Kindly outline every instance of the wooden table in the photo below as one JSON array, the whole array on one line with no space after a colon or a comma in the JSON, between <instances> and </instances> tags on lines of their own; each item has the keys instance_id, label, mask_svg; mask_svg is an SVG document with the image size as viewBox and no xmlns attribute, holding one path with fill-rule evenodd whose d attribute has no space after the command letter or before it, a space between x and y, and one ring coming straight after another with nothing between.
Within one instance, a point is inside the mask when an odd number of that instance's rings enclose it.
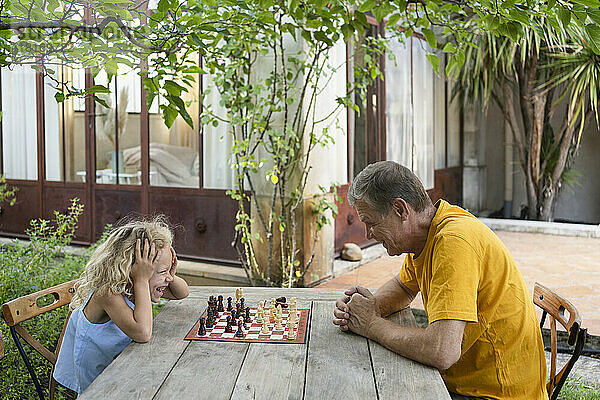
<instances>
[{"instance_id":1,"label":"wooden table","mask_svg":"<svg viewBox=\"0 0 600 400\"><path fill-rule=\"evenodd\" d=\"M235 288L213 287L191 287L189 298L169 302L154 320L152 340L145 344L132 343L112 362L78 399L277 399L411 399L451 399L437 370L399 356L376 343L354 334L342 332L332 324L334 302L343 292L336 289L300 289L244 288L245 303L253 307L261 300L282 296L297 297L298 309L312 307L310 335L306 344L275 344L192 341L183 340L206 306L210 294L234 297ZM404 324L416 326L412 313L407 309L391 317Z\"/></svg>"}]
</instances>

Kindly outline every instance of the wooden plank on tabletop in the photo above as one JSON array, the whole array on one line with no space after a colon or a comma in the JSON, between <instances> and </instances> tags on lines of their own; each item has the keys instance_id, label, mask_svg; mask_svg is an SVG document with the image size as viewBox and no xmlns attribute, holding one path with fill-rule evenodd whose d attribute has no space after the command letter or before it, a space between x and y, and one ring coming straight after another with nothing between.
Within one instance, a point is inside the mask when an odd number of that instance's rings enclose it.
<instances>
[{"instance_id":1,"label":"wooden plank on tabletop","mask_svg":"<svg viewBox=\"0 0 600 400\"><path fill-rule=\"evenodd\" d=\"M156 317L153 322L153 332L151 340L147 343L131 343L96 379L78 398L78 400L110 398L119 399L151 399L155 394L177 361L188 346L190 342L182 340L199 316L197 299L186 298L182 300L171 300Z\"/></svg>"},{"instance_id":2,"label":"wooden plank on tabletop","mask_svg":"<svg viewBox=\"0 0 600 400\"><path fill-rule=\"evenodd\" d=\"M231 398L236 400L257 399L282 400L301 400L303 395L306 354L306 344L251 343Z\"/></svg>"},{"instance_id":3,"label":"wooden plank on tabletop","mask_svg":"<svg viewBox=\"0 0 600 400\"><path fill-rule=\"evenodd\" d=\"M394 353L373 341L369 340L369 344L374 374L380 400L392 399L403 400L431 399L450 400L450 396L437 369L427 366ZM416 327L416 323L411 311L406 308L388 318L394 322L408 326Z\"/></svg>"},{"instance_id":4,"label":"wooden plank on tabletop","mask_svg":"<svg viewBox=\"0 0 600 400\"><path fill-rule=\"evenodd\" d=\"M241 367L246 355L249 344L245 343L206 341L192 341L170 373L154 398L155 400L164 399L196 399L201 400L226 399L230 398L234 386Z\"/></svg>"},{"instance_id":5,"label":"wooden plank on tabletop","mask_svg":"<svg viewBox=\"0 0 600 400\"><path fill-rule=\"evenodd\" d=\"M308 346L308 352L304 399L308 400L319 399L329 399L360 400L377 398L367 343L366 339L352 333L342 332L332 322L332 306L330 302L318 301L313 303L313 308L310 336Z\"/></svg>"}]
</instances>

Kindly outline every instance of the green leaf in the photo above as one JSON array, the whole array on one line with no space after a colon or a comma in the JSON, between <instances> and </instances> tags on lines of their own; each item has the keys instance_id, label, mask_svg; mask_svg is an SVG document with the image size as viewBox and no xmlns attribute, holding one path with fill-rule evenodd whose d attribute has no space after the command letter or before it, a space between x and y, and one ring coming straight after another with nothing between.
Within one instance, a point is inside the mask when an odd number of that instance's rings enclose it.
<instances>
[{"instance_id":1,"label":"green leaf","mask_svg":"<svg viewBox=\"0 0 600 400\"><path fill-rule=\"evenodd\" d=\"M596 24L600 24L600 10L591 8L588 8L587 10L587 14Z\"/></svg>"},{"instance_id":2,"label":"green leaf","mask_svg":"<svg viewBox=\"0 0 600 400\"><path fill-rule=\"evenodd\" d=\"M56 92L54 96L56 101L59 103L63 102L65 98L64 94L60 92Z\"/></svg>"},{"instance_id":3,"label":"green leaf","mask_svg":"<svg viewBox=\"0 0 600 400\"><path fill-rule=\"evenodd\" d=\"M575 3L583 5L589 7L597 8L600 7L600 1L598 0L572 0L573 3Z\"/></svg>"},{"instance_id":4,"label":"green leaf","mask_svg":"<svg viewBox=\"0 0 600 400\"><path fill-rule=\"evenodd\" d=\"M344 41L347 42L353 34L354 30L351 25L350 25L346 23L341 26L341 30L344 38Z\"/></svg>"},{"instance_id":5,"label":"green leaf","mask_svg":"<svg viewBox=\"0 0 600 400\"><path fill-rule=\"evenodd\" d=\"M400 20L401 16L401 14L400 13L396 13L389 17L388 21L387 22L387 26L393 26Z\"/></svg>"},{"instance_id":6,"label":"green leaf","mask_svg":"<svg viewBox=\"0 0 600 400\"><path fill-rule=\"evenodd\" d=\"M569 25L571 18L571 14L570 10L567 9L561 5L562 6L559 6L557 11L557 15L563 26L563 27L567 27Z\"/></svg>"},{"instance_id":7,"label":"green leaf","mask_svg":"<svg viewBox=\"0 0 600 400\"><path fill-rule=\"evenodd\" d=\"M437 75L439 75L439 65L440 61L437 55L435 54L430 53L426 55L426 56L428 60L434 69Z\"/></svg>"},{"instance_id":8,"label":"green leaf","mask_svg":"<svg viewBox=\"0 0 600 400\"><path fill-rule=\"evenodd\" d=\"M359 9L359 11L364 12L370 11L377 5L377 1L375 0L366 0L364 3L360 4Z\"/></svg>"},{"instance_id":9,"label":"green leaf","mask_svg":"<svg viewBox=\"0 0 600 400\"><path fill-rule=\"evenodd\" d=\"M428 43L431 48L436 49L437 47L437 41L436 37L434 33L431 29L425 28L423 28L422 31L426 38Z\"/></svg>"},{"instance_id":10,"label":"green leaf","mask_svg":"<svg viewBox=\"0 0 600 400\"><path fill-rule=\"evenodd\" d=\"M456 47L454 43L450 42L449 42L445 44L443 50L441 50L445 53L455 53L456 51Z\"/></svg>"},{"instance_id":11,"label":"green leaf","mask_svg":"<svg viewBox=\"0 0 600 400\"><path fill-rule=\"evenodd\" d=\"M525 25L529 25L530 22L529 17L527 13L515 7L514 7L510 9L509 14L514 20L519 22Z\"/></svg>"},{"instance_id":12,"label":"green leaf","mask_svg":"<svg viewBox=\"0 0 600 400\"><path fill-rule=\"evenodd\" d=\"M594 53L599 54L600 54L600 27L598 27L598 25L590 23L585 26L586 33L588 34L590 41L590 46Z\"/></svg>"},{"instance_id":13,"label":"green leaf","mask_svg":"<svg viewBox=\"0 0 600 400\"><path fill-rule=\"evenodd\" d=\"M110 89L102 85L94 85L90 87L90 88L86 90L86 92L91 93L110 93Z\"/></svg>"},{"instance_id":14,"label":"green leaf","mask_svg":"<svg viewBox=\"0 0 600 400\"><path fill-rule=\"evenodd\" d=\"M170 106L164 106L160 105L163 111L163 118L167 127L169 128L172 126L178 115L178 114L177 110Z\"/></svg>"},{"instance_id":15,"label":"green leaf","mask_svg":"<svg viewBox=\"0 0 600 400\"><path fill-rule=\"evenodd\" d=\"M168 80L164 82L164 87L170 95L177 97L181 96L181 94L184 89L182 86L171 80Z\"/></svg>"}]
</instances>

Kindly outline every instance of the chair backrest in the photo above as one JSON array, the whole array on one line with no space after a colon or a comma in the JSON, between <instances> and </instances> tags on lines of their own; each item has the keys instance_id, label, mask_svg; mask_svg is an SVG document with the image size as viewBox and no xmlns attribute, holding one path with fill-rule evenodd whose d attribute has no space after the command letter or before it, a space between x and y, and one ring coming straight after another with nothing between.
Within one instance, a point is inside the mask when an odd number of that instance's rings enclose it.
<instances>
[{"instance_id":1,"label":"chair backrest","mask_svg":"<svg viewBox=\"0 0 600 400\"><path fill-rule=\"evenodd\" d=\"M15 344L32 378L38 394L41 400L44 398L42 389L38 379L20 342L20 338L24 340L54 366L59 352L66 325L66 320L61 333L55 352L52 352L27 332L21 324L24 321L66 305L70 303L75 293L75 284L78 280L74 280L33 293L10 301L2 305L2 313L5 320L8 325ZM56 387L56 383L51 376L50 383L50 398L54 398L54 391ZM38 299L54 298L50 304L40 305Z\"/></svg>"},{"instance_id":2,"label":"chair backrest","mask_svg":"<svg viewBox=\"0 0 600 400\"><path fill-rule=\"evenodd\" d=\"M564 298L546 287L536 282L534 288L534 303L541 308L543 312L539 328L543 327L546 317L549 316L550 327L551 355L551 364L549 378L546 387L551 400L557 399L560 391L575 362L577 361L585 343L587 329L581 328L581 320L578 312L574 305ZM556 320L569 332L568 342L570 346L574 346L573 355L560 371L556 372L557 354L557 333Z\"/></svg>"}]
</instances>

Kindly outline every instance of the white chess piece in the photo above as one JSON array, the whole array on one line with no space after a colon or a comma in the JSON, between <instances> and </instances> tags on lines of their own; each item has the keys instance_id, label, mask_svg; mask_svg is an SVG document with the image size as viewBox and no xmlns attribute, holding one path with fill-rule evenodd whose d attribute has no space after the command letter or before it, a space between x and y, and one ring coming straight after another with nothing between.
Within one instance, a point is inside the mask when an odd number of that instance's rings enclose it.
<instances>
[{"instance_id":1,"label":"white chess piece","mask_svg":"<svg viewBox=\"0 0 600 400\"><path fill-rule=\"evenodd\" d=\"M261 333L265 334L269 334L268 319L264 317L263 322Z\"/></svg>"},{"instance_id":2,"label":"white chess piece","mask_svg":"<svg viewBox=\"0 0 600 400\"><path fill-rule=\"evenodd\" d=\"M282 320L280 316L278 315L277 314L275 329L276 330L280 331L284 329L282 325Z\"/></svg>"},{"instance_id":3,"label":"white chess piece","mask_svg":"<svg viewBox=\"0 0 600 400\"><path fill-rule=\"evenodd\" d=\"M264 317L263 313L265 312L260 308L259 308L257 313L256 322L262 324L262 322Z\"/></svg>"},{"instance_id":4,"label":"white chess piece","mask_svg":"<svg viewBox=\"0 0 600 400\"><path fill-rule=\"evenodd\" d=\"M288 319L288 325L287 323L288 333L288 337L287 335L288 340L292 340L296 339L295 323L290 319Z\"/></svg>"}]
</instances>

